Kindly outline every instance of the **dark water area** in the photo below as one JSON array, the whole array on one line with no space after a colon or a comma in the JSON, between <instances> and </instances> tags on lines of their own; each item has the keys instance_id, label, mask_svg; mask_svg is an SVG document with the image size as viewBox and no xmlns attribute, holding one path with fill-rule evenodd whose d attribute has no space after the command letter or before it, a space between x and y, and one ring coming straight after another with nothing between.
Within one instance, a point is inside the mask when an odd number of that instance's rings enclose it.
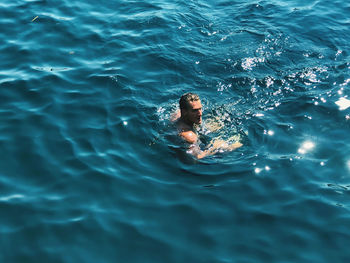
<instances>
[{"instance_id":1,"label":"dark water area","mask_svg":"<svg viewBox=\"0 0 350 263\"><path fill-rule=\"evenodd\" d=\"M350 117L350 3L346 1L193 1L95 1L16 0L0 2L0 49L2 57L0 61L0 147L3 153L0 162L0 262L305 262L348 262L350 258L350 141L349 137ZM174 131L168 117L176 110L179 97L187 91L197 92L202 99L204 125L215 119L225 127L207 136L227 138L237 136L244 146L232 152L224 152L198 161L189 156L173 136Z\"/></svg>"}]
</instances>

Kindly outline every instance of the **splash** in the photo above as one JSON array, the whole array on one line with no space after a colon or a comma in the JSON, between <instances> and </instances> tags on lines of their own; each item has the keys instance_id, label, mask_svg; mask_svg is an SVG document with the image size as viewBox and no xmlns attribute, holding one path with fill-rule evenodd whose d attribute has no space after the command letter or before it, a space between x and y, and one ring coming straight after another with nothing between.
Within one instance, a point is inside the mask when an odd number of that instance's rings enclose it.
<instances>
[{"instance_id":1,"label":"splash","mask_svg":"<svg viewBox=\"0 0 350 263\"><path fill-rule=\"evenodd\" d=\"M265 38L262 44L255 50L255 55L257 56L244 58L242 61L241 66L244 70L249 71L253 70L253 68L258 66L260 64L265 63L270 59L273 57L280 57L284 51L284 46L287 41L288 41L288 37L284 37L282 33L276 35L268 34Z\"/></svg>"}]
</instances>

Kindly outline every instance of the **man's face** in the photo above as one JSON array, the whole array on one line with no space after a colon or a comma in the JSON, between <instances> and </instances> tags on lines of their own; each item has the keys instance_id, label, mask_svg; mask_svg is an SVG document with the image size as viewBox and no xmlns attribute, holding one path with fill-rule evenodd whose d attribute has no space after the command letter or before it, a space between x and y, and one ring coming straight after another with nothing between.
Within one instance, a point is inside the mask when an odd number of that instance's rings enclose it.
<instances>
[{"instance_id":1,"label":"man's face","mask_svg":"<svg viewBox=\"0 0 350 263\"><path fill-rule=\"evenodd\" d=\"M188 121L195 124L201 124L202 122L202 107L201 102L202 101L199 100L195 101L189 102L188 107L185 111L185 116Z\"/></svg>"}]
</instances>

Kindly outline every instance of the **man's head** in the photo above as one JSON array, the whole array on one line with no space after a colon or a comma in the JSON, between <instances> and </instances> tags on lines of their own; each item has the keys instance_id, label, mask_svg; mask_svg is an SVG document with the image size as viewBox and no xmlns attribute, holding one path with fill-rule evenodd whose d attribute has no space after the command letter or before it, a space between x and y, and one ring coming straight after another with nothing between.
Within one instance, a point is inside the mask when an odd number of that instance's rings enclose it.
<instances>
[{"instance_id":1,"label":"man's head","mask_svg":"<svg viewBox=\"0 0 350 263\"><path fill-rule=\"evenodd\" d=\"M194 93L187 93L181 96L179 103L180 105L181 117L185 122L191 125L196 124L201 124L202 120L202 107L201 102L198 95Z\"/></svg>"}]
</instances>

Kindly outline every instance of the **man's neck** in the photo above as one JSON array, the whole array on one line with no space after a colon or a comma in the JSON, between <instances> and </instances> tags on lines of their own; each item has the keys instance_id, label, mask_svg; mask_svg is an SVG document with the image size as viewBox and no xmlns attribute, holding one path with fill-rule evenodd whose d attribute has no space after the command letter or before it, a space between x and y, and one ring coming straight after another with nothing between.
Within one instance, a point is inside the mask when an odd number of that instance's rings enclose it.
<instances>
[{"instance_id":1,"label":"man's neck","mask_svg":"<svg viewBox=\"0 0 350 263\"><path fill-rule=\"evenodd\" d=\"M190 121L189 121L181 116L180 119L181 122L189 128L189 129L194 130L194 123Z\"/></svg>"}]
</instances>

